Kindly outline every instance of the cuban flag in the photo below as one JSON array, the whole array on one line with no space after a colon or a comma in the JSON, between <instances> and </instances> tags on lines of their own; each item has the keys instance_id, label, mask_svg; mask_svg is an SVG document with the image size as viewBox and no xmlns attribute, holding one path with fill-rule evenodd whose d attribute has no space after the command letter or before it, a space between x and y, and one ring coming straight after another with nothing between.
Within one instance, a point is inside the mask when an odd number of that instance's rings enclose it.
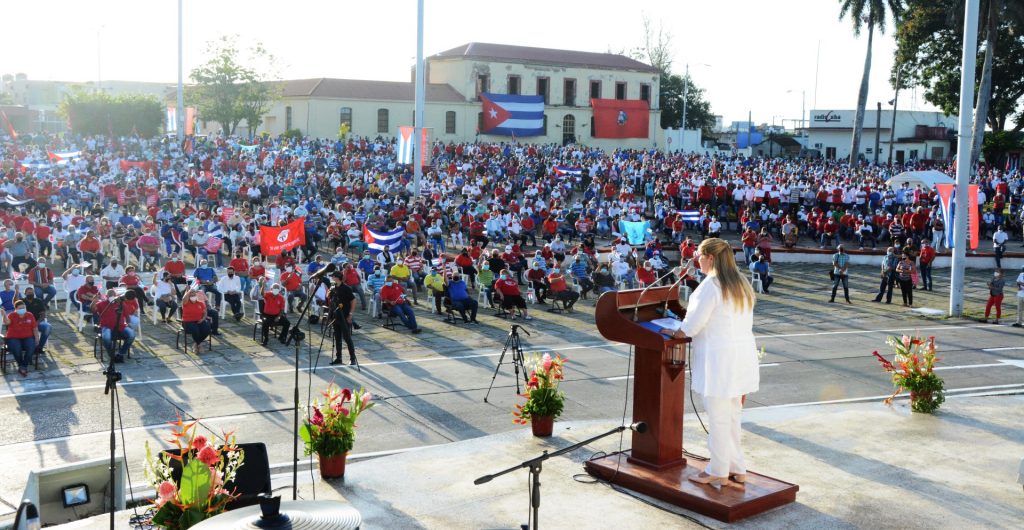
<instances>
[{"instance_id":1,"label":"cuban flag","mask_svg":"<svg viewBox=\"0 0 1024 530\"><path fill-rule=\"evenodd\" d=\"M218 253L223 243L223 233L222 228L219 226L208 234L208 239L204 247L209 253Z\"/></svg>"},{"instance_id":2,"label":"cuban flag","mask_svg":"<svg viewBox=\"0 0 1024 530\"><path fill-rule=\"evenodd\" d=\"M389 232L376 232L364 226L363 236L369 250L372 254L376 254L387 248L392 251L399 251L404 245L404 236L405 232L404 228L400 227Z\"/></svg>"},{"instance_id":3,"label":"cuban flag","mask_svg":"<svg viewBox=\"0 0 1024 530\"><path fill-rule=\"evenodd\" d=\"M563 177L567 176L580 177L582 176L582 168L577 168L566 166L554 166L552 169L555 175Z\"/></svg>"},{"instance_id":4,"label":"cuban flag","mask_svg":"<svg viewBox=\"0 0 1024 530\"><path fill-rule=\"evenodd\" d=\"M481 134L524 137L529 136L540 136L544 134L544 101L543 96L537 95L533 96L481 93L480 98L482 103L483 123Z\"/></svg>"},{"instance_id":5,"label":"cuban flag","mask_svg":"<svg viewBox=\"0 0 1024 530\"><path fill-rule=\"evenodd\" d=\"M696 210L678 210L677 213L682 214L682 221L687 222L696 223L700 221L700 212Z\"/></svg>"},{"instance_id":6,"label":"cuban flag","mask_svg":"<svg viewBox=\"0 0 1024 530\"><path fill-rule=\"evenodd\" d=\"M413 139L414 127L408 126L400 126L397 141L397 150L396 154L398 163L403 164L412 164L414 146Z\"/></svg>"}]
</instances>

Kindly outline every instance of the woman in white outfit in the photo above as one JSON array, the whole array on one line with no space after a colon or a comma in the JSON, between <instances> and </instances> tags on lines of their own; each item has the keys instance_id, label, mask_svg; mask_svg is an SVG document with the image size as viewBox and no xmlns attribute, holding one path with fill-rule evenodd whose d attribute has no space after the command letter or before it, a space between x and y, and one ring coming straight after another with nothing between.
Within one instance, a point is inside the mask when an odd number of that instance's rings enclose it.
<instances>
[{"instance_id":1,"label":"woman in white outfit","mask_svg":"<svg viewBox=\"0 0 1024 530\"><path fill-rule=\"evenodd\" d=\"M755 295L750 285L739 272L731 246L722 239L710 238L701 242L695 257L706 277L690 295L685 319L677 323L675 330L666 329L661 331L676 338L692 337L691 374L693 389L701 395L709 418L709 445L710 459L704 471L689 479L698 483L725 486L741 487L746 478L746 468L740 442L741 433L740 422L743 396L759 389L759 363L752 329Z\"/></svg>"}]
</instances>

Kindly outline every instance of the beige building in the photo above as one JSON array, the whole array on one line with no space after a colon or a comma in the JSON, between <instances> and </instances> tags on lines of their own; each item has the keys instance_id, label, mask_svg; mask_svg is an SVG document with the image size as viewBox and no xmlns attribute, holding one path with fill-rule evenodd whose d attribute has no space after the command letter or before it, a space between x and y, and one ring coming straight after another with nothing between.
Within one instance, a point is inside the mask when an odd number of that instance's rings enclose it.
<instances>
[{"instance_id":1,"label":"beige building","mask_svg":"<svg viewBox=\"0 0 1024 530\"><path fill-rule=\"evenodd\" d=\"M471 43L427 58L427 84L424 126L433 129L435 139L454 142L474 141L482 121L481 92L543 96L545 101L545 135L518 140L542 143L563 143L572 141L596 147L650 147L664 144L664 134L660 127L659 74L655 68L621 55L478 43ZM414 83L319 78L284 82L283 97L268 113L258 131L278 135L289 129L299 129L305 134L318 137L336 137L342 124L348 124L350 133L359 136L395 136L399 126L412 125L414 109ZM648 138L602 139L593 137L591 98L645 100L650 104ZM481 134L480 140L499 141L511 138Z\"/></svg>"}]
</instances>

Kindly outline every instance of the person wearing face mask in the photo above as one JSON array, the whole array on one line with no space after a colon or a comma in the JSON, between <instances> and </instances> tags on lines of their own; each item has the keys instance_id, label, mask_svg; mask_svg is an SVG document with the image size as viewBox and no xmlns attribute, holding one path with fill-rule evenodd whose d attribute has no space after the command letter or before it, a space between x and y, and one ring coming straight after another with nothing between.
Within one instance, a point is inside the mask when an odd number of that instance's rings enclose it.
<instances>
[{"instance_id":1,"label":"person wearing face mask","mask_svg":"<svg viewBox=\"0 0 1024 530\"><path fill-rule=\"evenodd\" d=\"M302 303L307 299L307 294L303 291L302 278L301 273L297 265L291 269L284 272L280 277L280 281L285 291L289 307L297 311ZM297 298L299 300L299 304L294 303Z\"/></svg>"},{"instance_id":2,"label":"person wearing face mask","mask_svg":"<svg viewBox=\"0 0 1024 530\"><path fill-rule=\"evenodd\" d=\"M111 260L109 264L100 271L100 275L104 281L104 287L108 289L117 287L120 279L125 275L125 268L120 265L119 259L115 257Z\"/></svg>"},{"instance_id":3,"label":"person wearing face mask","mask_svg":"<svg viewBox=\"0 0 1024 530\"><path fill-rule=\"evenodd\" d=\"M35 290L31 287L25 288L23 299L26 305L26 309L33 315L36 321L39 332L35 349L37 353L42 353L44 350L52 329L50 324L46 319L47 306L40 298L35 296Z\"/></svg>"},{"instance_id":4,"label":"person wearing face mask","mask_svg":"<svg viewBox=\"0 0 1024 530\"><path fill-rule=\"evenodd\" d=\"M897 277L896 273L896 269L900 262L895 253L895 247L888 247L886 255L881 264L881 281L880 288L873 302L881 302L883 295L887 298L885 303L891 303L893 292Z\"/></svg>"},{"instance_id":5,"label":"person wearing face mask","mask_svg":"<svg viewBox=\"0 0 1024 530\"><path fill-rule=\"evenodd\" d=\"M266 278L266 267L264 262L257 256L252 259L252 262L249 268L249 275L250 281L254 284L258 282L265 282ZM262 289L254 299L262 297L263 292Z\"/></svg>"},{"instance_id":6,"label":"person wearing face mask","mask_svg":"<svg viewBox=\"0 0 1024 530\"><path fill-rule=\"evenodd\" d=\"M241 292L245 293L250 291L251 285L249 270L250 270L249 263L242 255L241 251L236 251L235 256L229 263L229 267L234 269L236 276L240 279Z\"/></svg>"},{"instance_id":7,"label":"person wearing face mask","mask_svg":"<svg viewBox=\"0 0 1024 530\"><path fill-rule=\"evenodd\" d=\"M5 334L5 340L8 348L18 365L19 373L24 378L28 375L28 368L39 337L39 332L36 320L32 313L28 312L25 303L20 300L14 304L13 311L0 310L0 317L6 327Z\"/></svg>"},{"instance_id":8,"label":"person wearing face mask","mask_svg":"<svg viewBox=\"0 0 1024 530\"><path fill-rule=\"evenodd\" d=\"M555 300L562 301L565 311L569 312L573 312L573 306L580 297L580 294L569 288L565 276L558 267L551 268L547 278L550 291Z\"/></svg>"},{"instance_id":9,"label":"person wearing face mask","mask_svg":"<svg viewBox=\"0 0 1024 530\"><path fill-rule=\"evenodd\" d=\"M496 299L500 302L501 308L507 310L518 308L524 320L533 320L528 314L526 303L520 292L518 283L511 275L510 271L505 268L500 274L494 285ZM516 315L512 314L511 319L515 321Z\"/></svg>"},{"instance_id":10,"label":"person wearing face mask","mask_svg":"<svg viewBox=\"0 0 1024 530\"><path fill-rule=\"evenodd\" d=\"M115 362L123 362L135 338L135 331L128 323L133 311L137 309L133 292L129 291L122 300L116 300L116 293L112 288L106 291L106 297L94 303L93 310L99 320L102 342L109 355L113 355ZM114 341L118 339L122 340L121 348L114 354Z\"/></svg>"},{"instance_id":11,"label":"person wearing face mask","mask_svg":"<svg viewBox=\"0 0 1024 530\"><path fill-rule=\"evenodd\" d=\"M163 271L169 274L171 283L175 286L175 291L179 299L182 293L181 286L186 285L185 270L185 264L180 258L178 252L173 252L170 256L168 260L163 267Z\"/></svg>"},{"instance_id":12,"label":"person wearing face mask","mask_svg":"<svg viewBox=\"0 0 1024 530\"><path fill-rule=\"evenodd\" d=\"M16 232L13 240L8 240L3 243L3 246L8 249L13 257L11 266L15 271L20 272L20 264L27 264L29 270L35 266L35 262L31 256L32 248L30 244L25 238L23 232Z\"/></svg>"},{"instance_id":13,"label":"person wearing face mask","mask_svg":"<svg viewBox=\"0 0 1024 530\"><path fill-rule=\"evenodd\" d=\"M205 293L214 295L214 308L219 308L222 294L217 288L217 284L218 278L215 270L211 267L206 259L201 259L198 266L194 272L195 280L199 283L200 287Z\"/></svg>"},{"instance_id":14,"label":"person wearing face mask","mask_svg":"<svg viewBox=\"0 0 1024 530\"><path fill-rule=\"evenodd\" d=\"M14 282L9 279L3 281L3 289L0 293L0 308L9 313L14 311L14 304L19 299L17 291L14 288Z\"/></svg>"},{"instance_id":15,"label":"person wearing face mask","mask_svg":"<svg viewBox=\"0 0 1024 530\"><path fill-rule=\"evenodd\" d=\"M483 263L477 277L477 284L485 293L489 306L493 308L493 286L495 279L494 270L491 268L489 263Z\"/></svg>"},{"instance_id":16,"label":"person wearing face mask","mask_svg":"<svg viewBox=\"0 0 1024 530\"><path fill-rule=\"evenodd\" d=\"M616 283L614 278L608 269L607 265L601 264L593 275L593 280L596 291L599 296L605 292L616 291Z\"/></svg>"},{"instance_id":17,"label":"person wearing face mask","mask_svg":"<svg viewBox=\"0 0 1024 530\"><path fill-rule=\"evenodd\" d=\"M528 283L534 291L536 297L537 303L546 304L547 302L546 298L549 290L547 282L547 272L541 263L535 261L526 275Z\"/></svg>"},{"instance_id":18,"label":"person wearing face mask","mask_svg":"<svg viewBox=\"0 0 1024 530\"><path fill-rule=\"evenodd\" d=\"M344 281L344 273L335 271L331 276L332 284L327 294L328 312L333 327L335 352L331 365L338 365L343 364L342 355L343 348L347 348L351 365L358 367L352 335L353 316L355 296L352 290Z\"/></svg>"},{"instance_id":19,"label":"person wearing face mask","mask_svg":"<svg viewBox=\"0 0 1024 530\"><path fill-rule=\"evenodd\" d=\"M205 296L198 290L193 290L191 287L185 291L182 302L181 317L184 332L192 336L194 347L194 354L199 356L201 344L212 334L212 324L208 314L208 309Z\"/></svg>"},{"instance_id":20,"label":"person wearing face mask","mask_svg":"<svg viewBox=\"0 0 1024 530\"><path fill-rule=\"evenodd\" d=\"M53 285L54 276L53 271L48 268L45 259L40 258L37 262L35 267L27 273L28 279L34 289L36 294L43 302L46 306L56 295L56 289Z\"/></svg>"},{"instance_id":21,"label":"person wearing face mask","mask_svg":"<svg viewBox=\"0 0 1024 530\"><path fill-rule=\"evenodd\" d=\"M980 321L987 323L991 310L995 307L996 317L993 323L998 324L1001 317L1001 307L1004 297L1005 280L1001 269L998 269L993 272L993 276L986 284L989 291L989 296L986 304L985 317Z\"/></svg>"},{"instance_id":22,"label":"person wearing face mask","mask_svg":"<svg viewBox=\"0 0 1024 530\"><path fill-rule=\"evenodd\" d=\"M159 276L154 275L154 288L156 299L156 304L161 316L162 322L169 323L171 318L176 314L178 306L175 286L171 281L170 273L164 272Z\"/></svg>"},{"instance_id":23,"label":"person wearing face mask","mask_svg":"<svg viewBox=\"0 0 1024 530\"><path fill-rule=\"evenodd\" d=\"M228 267L226 276L220 278L217 284L217 290L223 294L224 299L230 306L234 317L237 323L243 318L242 299L242 284L233 267Z\"/></svg>"},{"instance_id":24,"label":"person wearing face mask","mask_svg":"<svg viewBox=\"0 0 1024 530\"><path fill-rule=\"evenodd\" d=\"M653 264L649 261L645 261L642 267L638 268L636 274L637 280L641 288L644 288L654 284L657 279L657 273L655 272Z\"/></svg>"},{"instance_id":25,"label":"person wearing face mask","mask_svg":"<svg viewBox=\"0 0 1024 530\"><path fill-rule=\"evenodd\" d=\"M474 259L471 255L470 250L464 248L456 257L454 261L455 264L464 275L469 278L471 285L476 289L476 269L474 266Z\"/></svg>"},{"instance_id":26,"label":"person wearing face mask","mask_svg":"<svg viewBox=\"0 0 1024 530\"><path fill-rule=\"evenodd\" d=\"M409 290L413 293L413 304L418 306L417 286L411 270L402 258L398 258L388 272L388 275L394 278L404 289Z\"/></svg>"},{"instance_id":27,"label":"person wearing face mask","mask_svg":"<svg viewBox=\"0 0 1024 530\"><path fill-rule=\"evenodd\" d=\"M392 315L398 317L405 326L410 329L412 333L417 334L423 330L418 327L414 312L407 300L402 287L392 276L388 276L380 290L380 297L382 304L382 311L390 311Z\"/></svg>"},{"instance_id":28,"label":"person wearing face mask","mask_svg":"<svg viewBox=\"0 0 1024 530\"><path fill-rule=\"evenodd\" d=\"M447 287L448 296L451 301L453 308L459 312L464 322L477 324L478 302L469 295L466 283L462 280L460 275L456 274L452 278Z\"/></svg>"},{"instance_id":29,"label":"person wearing face mask","mask_svg":"<svg viewBox=\"0 0 1024 530\"><path fill-rule=\"evenodd\" d=\"M270 290L264 293L263 298L263 306L261 309L261 315L263 323L262 330L262 339L261 344L265 346L268 344L270 330L274 327L280 326L281 330L278 336L281 342L285 343L290 327L290 323L287 318L285 310L286 304L283 293L283 289L280 284L274 283Z\"/></svg>"},{"instance_id":30,"label":"person wearing face mask","mask_svg":"<svg viewBox=\"0 0 1024 530\"><path fill-rule=\"evenodd\" d=\"M130 266L125 269L125 275L120 278L119 285L123 286L135 294L135 299L139 302L141 316L145 317L145 306L152 304L147 297L144 290L141 285L141 279L137 272L135 266Z\"/></svg>"},{"instance_id":31,"label":"person wearing face mask","mask_svg":"<svg viewBox=\"0 0 1024 530\"><path fill-rule=\"evenodd\" d=\"M446 285L445 279L435 268L431 267L427 275L424 280L424 285L428 294L433 298L436 313L441 314L443 311L442 304L445 293Z\"/></svg>"}]
</instances>

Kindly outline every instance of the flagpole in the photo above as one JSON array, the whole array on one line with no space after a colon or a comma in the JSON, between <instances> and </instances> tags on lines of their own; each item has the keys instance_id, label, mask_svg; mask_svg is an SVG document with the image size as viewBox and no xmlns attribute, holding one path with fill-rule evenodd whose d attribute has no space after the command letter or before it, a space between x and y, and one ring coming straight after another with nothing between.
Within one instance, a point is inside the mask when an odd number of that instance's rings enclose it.
<instances>
[{"instance_id":1,"label":"flagpole","mask_svg":"<svg viewBox=\"0 0 1024 530\"><path fill-rule=\"evenodd\" d=\"M415 146L414 153L414 200L419 200L422 174L422 163L425 153L421 152L426 148L423 144L423 121L425 97L425 79L423 53L424 9L424 0L417 0L417 49L415 74L415 91L414 138L413 142Z\"/></svg>"},{"instance_id":2,"label":"flagpole","mask_svg":"<svg viewBox=\"0 0 1024 530\"><path fill-rule=\"evenodd\" d=\"M177 139L180 141L183 137L184 133L184 127L185 115L183 96L183 0L178 0L178 70L176 112L175 114Z\"/></svg>"},{"instance_id":3,"label":"flagpole","mask_svg":"<svg viewBox=\"0 0 1024 530\"><path fill-rule=\"evenodd\" d=\"M952 229L954 245L952 254L949 316L960 317L963 311L964 283L967 239L967 227L969 203L968 198L968 183L972 169L971 150L973 143L973 133L972 129L976 58L977 48L977 25L979 6L979 0L966 1L963 39L961 81L956 169L955 211Z\"/></svg>"}]
</instances>

